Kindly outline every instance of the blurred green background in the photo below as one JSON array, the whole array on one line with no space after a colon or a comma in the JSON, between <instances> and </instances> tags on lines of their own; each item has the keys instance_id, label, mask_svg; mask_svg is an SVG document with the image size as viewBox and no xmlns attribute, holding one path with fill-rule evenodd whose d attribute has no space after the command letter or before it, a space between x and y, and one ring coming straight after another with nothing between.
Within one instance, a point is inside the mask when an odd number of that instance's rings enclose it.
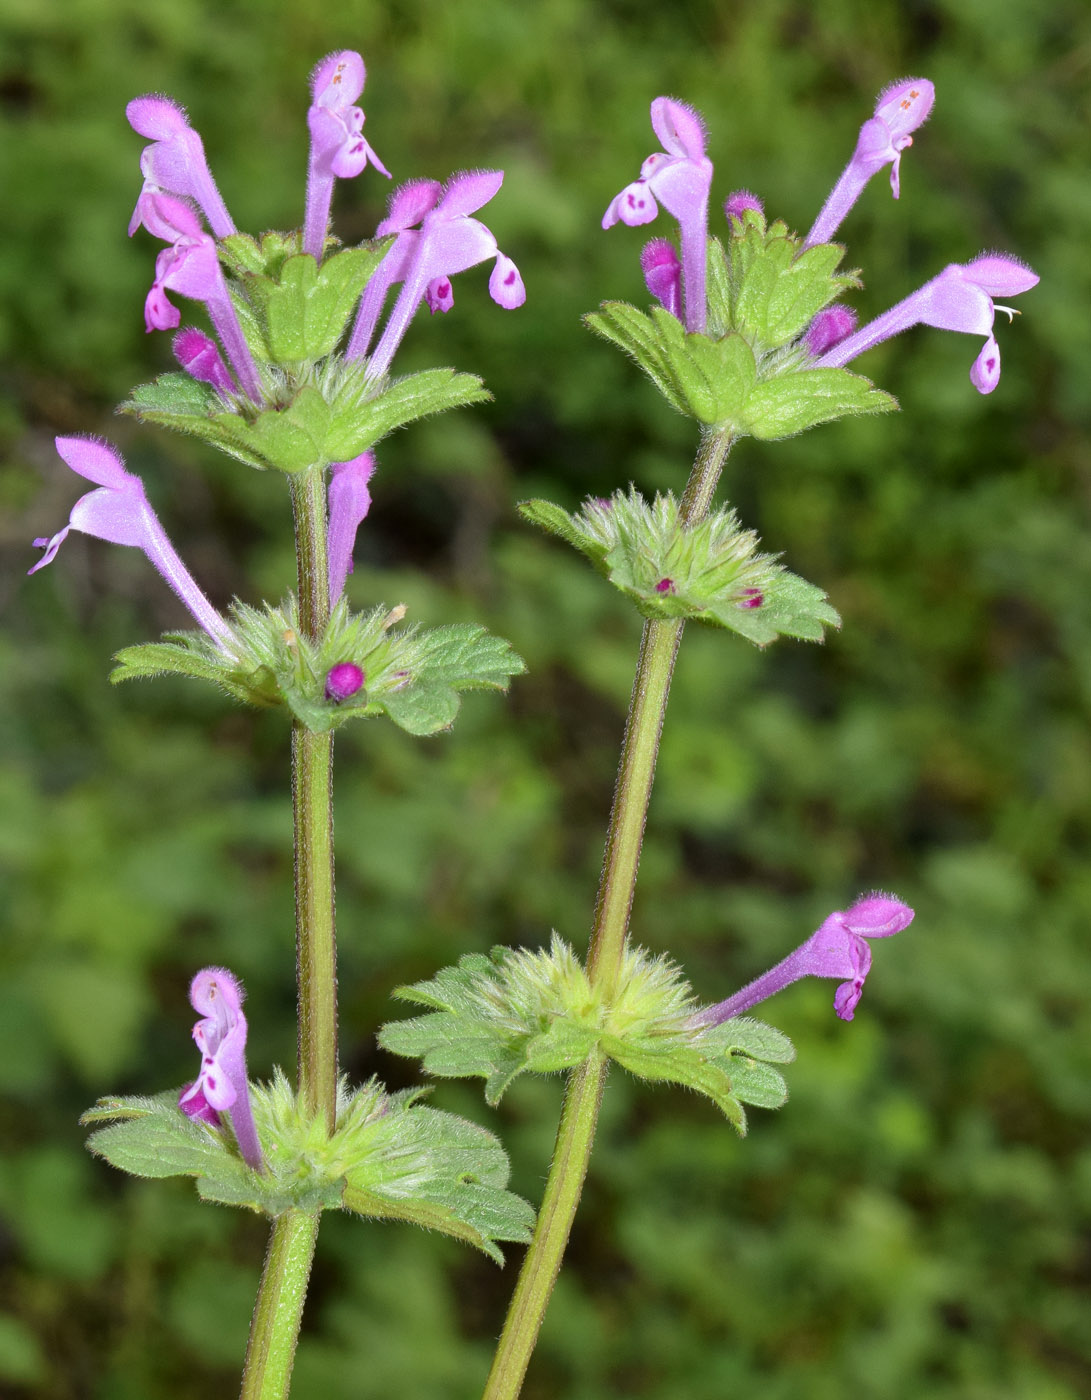
<instances>
[{"instance_id":1,"label":"blurred green background","mask_svg":"<svg viewBox=\"0 0 1091 1400\"><path fill-rule=\"evenodd\" d=\"M493 942L540 944L552 927L584 946L639 621L578 559L517 523L516 499L681 486L695 439L630 365L580 327L579 316L607 296L641 300L638 230L599 231L602 210L653 148L647 104L670 92L707 114L718 198L746 185L796 228L807 229L883 84L910 72L935 80L937 109L903 164L900 204L879 176L840 232L867 283L856 304L873 315L949 263L997 246L1023 256L1043 278L1000 337L1005 373L991 399L969 386L974 339L920 329L872 353L860 367L901 399L900 416L828 426L785 444L741 444L724 489L773 552L828 590L846 625L824 648L782 643L761 655L734 637L689 629L678 668L634 919L635 938L678 958L710 1001L747 981L865 888L890 887L918 908L913 929L881 948L855 1024L835 1020L831 983L798 984L765 1010L799 1045L789 1104L738 1141L707 1103L614 1077L583 1209L526 1391L527 1400L712 1400L752 1394L767 1400L1072 1400L1091 1393L1091 1043L1089 1037L1091 578L1088 385L1091 380L1091 14L1081 0L860 0L652 3L648 0L348 0L325 8L289 0L4 0L0 8L0 311L3 573L0 1020L0 1393L60 1400L178 1400L233 1393L266 1232L262 1221L200 1204L188 1182L133 1183L86 1156L75 1118L100 1093L155 1091L192 1075L187 979L202 963L227 962L248 983L252 1074L294 1061L287 735L280 715L247 713L187 682L109 688L113 651L186 621L141 555L73 534L53 568L28 581L32 537L57 530L80 488L52 451L54 433L104 432L120 445L212 599L280 597L292 573L284 483L110 414L128 388L169 366L168 337L143 335L141 309L155 250L145 234L126 240L142 143L123 121L127 98L154 89L186 102L238 226L255 231L301 220L309 66L332 47L360 47L369 66L367 136L398 180L488 164L508 175L486 218L526 276L527 307L505 314L486 298L484 269L458 279L454 313L412 327L401 368L450 363L484 375L496 404L414 427L386 444L349 594L360 605L406 602L417 620L481 619L512 640L531 668L507 697L469 697L453 734L420 742L376 721L337 740L343 1061L354 1076L410 1083L412 1067L375 1049L392 987ZM327 1217L295 1376L297 1400L477 1395L515 1274L420 1232ZM472 1085L440 1084L433 1099L502 1131L522 1193L539 1198L561 1085L521 1081L494 1115ZM387 184L371 173L337 188L335 229L346 242L369 235L383 212Z\"/></svg>"}]
</instances>

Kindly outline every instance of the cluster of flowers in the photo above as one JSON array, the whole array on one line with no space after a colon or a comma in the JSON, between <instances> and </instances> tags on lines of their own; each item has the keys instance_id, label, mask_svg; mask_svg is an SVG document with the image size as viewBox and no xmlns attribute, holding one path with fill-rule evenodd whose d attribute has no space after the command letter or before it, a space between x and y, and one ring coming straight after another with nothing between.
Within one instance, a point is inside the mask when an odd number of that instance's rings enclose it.
<instances>
[{"instance_id":1,"label":"cluster of flowers","mask_svg":"<svg viewBox=\"0 0 1091 1400\"><path fill-rule=\"evenodd\" d=\"M214 386L225 402L261 408L268 401L267 381L244 335L221 265L216 241L236 234L235 226L208 167L202 141L179 106L163 96L141 96L128 104L127 115L133 130L150 141L140 160L144 182L129 225L130 236L142 227L168 245L156 258L154 279L144 304L147 331L178 328L182 316L167 296L168 291L205 304L217 340L195 328L182 329L172 342L175 356L188 375ZM495 302L510 310L523 304L526 294L520 274L484 223L471 216L496 194L504 178L502 171L474 171L454 175L445 186L430 180L414 180L394 190L375 237L394 236L392 244L363 293L344 356L346 362L364 360L367 379L378 382L388 372L396 350L421 303L444 314L453 307L452 276L491 258L495 261L488 288ZM50 564L71 528L111 542L141 548L222 652L232 655L233 633L185 568L149 504L140 478L128 472L118 451L94 438L58 437L55 444L66 465L98 487L78 500L64 529L34 543L46 551L29 573ZM302 249L320 262L324 254L335 179L358 176L369 163L389 179L389 174L362 134L365 114L356 103L364 87L365 69L359 53L344 50L319 62L311 77L310 142ZM368 451L349 461L333 464L328 490L330 606L340 597L348 573L357 529L369 508L374 455ZM372 347L390 289L402 285L378 342ZM346 698L342 676L329 697Z\"/></svg>"},{"instance_id":2,"label":"cluster of flowers","mask_svg":"<svg viewBox=\"0 0 1091 1400\"><path fill-rule=\"evenodd\" d=\"M642 265L649 292L692 333L706 330L706 257L709 197L713 168L705 153L705 126L697 113L676 99L659 97L651 105L651 124L664 149L646 158L639 177L612 200L602 221L605 229L620 221L634 227L653 221L660 203L679 222L681 258L669 240L653 239L643 250ZM965 264L952 264L911 295L857 331L853 310L837 303L818 313L805 335L806 346L815 367L841 367L883 341L917 324L982 336L986 340L970 371L971 382L982 394L993 392L1000 378L1000 355L993 331L996 310L1014 316L1012 308L995 303L993 298L1025 292L1038 283L1038 276L1015 257L986 252ZM829 242L871 178L889 164L893 197L900 197L900 159L934 106L934 87L927 79L910 78L891 85L879 95L873 115L861 127L855 150L804 241L804 247ZM738 191L725 200L725 217L739 219L748 209L762 213L762 202L748 191Z\"/></svg>"}]
</instances>

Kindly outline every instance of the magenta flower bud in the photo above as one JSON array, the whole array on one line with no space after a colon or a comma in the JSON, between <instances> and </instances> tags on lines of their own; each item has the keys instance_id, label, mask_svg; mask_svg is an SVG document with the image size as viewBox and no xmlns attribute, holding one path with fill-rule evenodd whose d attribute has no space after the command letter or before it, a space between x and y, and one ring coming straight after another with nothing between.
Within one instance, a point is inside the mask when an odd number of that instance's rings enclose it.
<instances>
[{"instance_id":1,"label":"magenta flower bud","mask_svg":"<svg viewBox=\"0 0 1091 1400\"><path fill-rule=\"evenodd\" d=\"M735 605L742 609L753 609L761 607L764 602L764 596L761 590L755 587L750 587L743 590Z\"/></svg>"},{"instance_id":2,"label":"magenta flower bud","mask_svg":"<svg viewBox=\"0 0 1091 1400\"><path fill-rule=\"evenodd\" d=\"M206 304L214 327L222 342L241 385L251 400L261 403L263 396L256 366L238 320L220 265L215 243L203 230L196 214L190 206L169 194L144 195L143 223L150 233L172 245L157 256L155 280L145 302L146 329L172 329L180 324L180 314L164 294L168 289Z\"/></svg>"},{"instance_id":3,"label":"magenta flower bud","mask_svg":"<svg viewBox=\"0 0 1091 1400\"><path fill-rule=\"evenodd\" d=\"M330 607L334 607L342 594L347 577L352 570L352 553L358 526L367 515L371 502L369 482L375 468L374 454L368 451L351 460L332 464L328 496L328 576Z\"/></svg>"},{"instance_id":4,"label":"magenta flower bud","mask_svg":"<svg viewBox=\"0 0 1091 1400\"><path fill-rule=\"evenodd\" d=\"M749 190L738 190L729 195L724 204L724 213L729 222L733 218L741 220L744 214L748 211L756 212L760 215L764 214L763 202Z\"/></svg>"},{"instance_id":5,"label":"magenta flower bud","mask_svg":"<svg viewBox=\"0 0 1091 1400\"><path fill-rule=\"evenodd\" d=\"M212 384L221 393L235 393L235 385L215 343L212 339L196 328L186 328L179 332L172 344L172 350L179 364L195 379Z\"/></svg>"},{"instance_id":6,"label":"magenta flower bud","mask_svg":"<svg viewBox=\"0 0 1091 1400\"><path fill-rule=\"evenodd\" d=\"M241 1008L245 993L235 978L226 968L205 968L196 974L190 986L190 1005L203 1016L193 1027L193 1037L201 1053L201 1069L198 1079L181 1092L178 1105L188 1116L212 1123L211 1114L228 1113L240 1153L249 1166L257 1170L264 1169L264 1159L252 1113L245 1059L247 1023Z\"/></svg>"},{"instance_id":7,"label":"magenta flower bud","mask_svg":"<svg viewBox=\"0 0 1091 1400\"><path fill-rule=\"evenodd\" d=\"M470 216L496 194L504 178L502 171L474 171L454 175L443 188L431 181L416 181L397 189L391 197L388 216L375 231L380 238L394 232L398 237L364 292L346 354L347 361L366 355L389 288L398 281L404 284L369 363L367 374L371 380L385 374L417 308L427 299L433 311L449 309L450 293L442 295L442 284L456 274L492 257L496 260L489 284L490 296L505 309L516 309L526 301L525 288L515 263L500 251L494 236L484 223Z\"/></svg>"},{"instance_id":8,"label":"magenta flower bud","mask_svg":"<svg viewBox=\"0 0 1091 1400\"><path fill-rule=\"evenodd\" d=\"M673 580L668 577L663 577L655 586L656 592L662 595L671 594L675 592L675 585Z\"/></svg>"},{"instance_id":9,"label":"magenta flower bud","mask_svg":"<svg viewBox=\"0 0 1091 1400\"><path fill-rule=\"evenodd\" d=\"M201 138L189 125L184 109L166 98L150 94L132 100L125 110L132 129L154 143L144 149L140 161L144 184L129 226L130 237L144 220L145 195L163 193L194 200L204 214L216 237L222 239L235 233L236 229L209 171Z\"/></svg>"},{"instance_id":10,"label":"magenta flower bud","mask_svg":"<svg viewBox=\"0 0 1091 1400\"><path fill-rule=\"evenodd\" d=\"M996 387L1000 374L1000 353L992 331L997 309L1014 318L1014 309L994 302L993 297L1016 295L1034 287L1040 278L1020 260L1001 254L983 254L965 265L952 264L915 292L822 355L817 364L822 367L841 367L872 347L917 324L982 336L985 343L971 370L971 380L980 393L989 393Z\"/></svg>"},{"instance_id":11,"label":"magenta flower bud","mask_svg":"<svg viewBox=\"0 0 1091 1400\"><path fill-rule=\"evenodd\" d=\"M873 115L861 128L853 155L819 214L805 241L805 246L829 241L871 178L886 165L891 165L891 185L894 199L900 195L900 163L902 152L912 145L912 133L929 117L935 97L933 84L925 78L903 79L885 88L879 95Z\"/></svg>"},{"instance_id":12,"label":"magenta flower bud","mask_svg":"<svg viewBox=\"0 0 1091 1400\"><path fill-rule=\"evenodd\" d=\"M327 699L339 703L358 693L365 685L365 671L353 663L344 662L336 665L327 673L325 685L325 695Z\"/></svg>"},{"instance_id":13,"label":"magenta flower bud","mask_svg":"<svg viewBox=\"0 0 1091 1400\"><path fill-rule=\"evenodd\" d=\"M366 72L361 56L356 51L341 51L327 56L315 68L311 77L312 102L308 114L310 141L303 245L304 251L320 260L323 252L335 178L352 178L360 174L370 162L384 177L392 178L362 134L365 118L363 110L355 105L363 90Z\"/></svg>"},{"instance_id":14,"label":"magenta flower bud","mask_svg":"<svg viewBox=\"0 0 1091 1400\"><path fill-rule=\"evenodd\" d=\"M664 149L651 155L643 163L639 179L620 192L610 203L601 223L605 230L620 221L635 227L649 222L657 216L657 199L679 223L681 236L684 319L687 331L704 331L707 317L705 288L707 249L708 200L713 168L705 153L705 128L699 115L685 104L671 98L659 97L651 103L651 123Z\"/></svg>"},{"instance_id":15,"label":"magenta flower bud","mask_svg":"<svg viewBox=\"0 0 1091 1400\"><path fill-rule=\"evenodd\" d=\"M654 239L647 243L641 253L641 265L647 289L665 309L678 319L681 319L682 281L682 267L674 246L668 239Z\"/></svg>"},{"instance_id":16,"label":"magenta flower bud","mask_svg":"<svg viewBox=\"0 0 1091 1400\"><path fill-rule=\"evenodd\" d=\"M816 357L823 354L849 336L855 328L857 320L856 313L850 308L842 304L835 304L825 308L816 315L804 335L804 342L809 353Z\"/></svg>"},{"instance_id":17,"label":"magenta flower bud","mask_svg":"<svg viewBox=\"0 0 1091 1400\"><path fill-rule=\"evenodd\" d=\"M45 549L43 557L27 572L32 574L52 562L71 529L114 543L141 549L198 622L224 653L233 654L235 638L227 624L204 595L180 559L147 500L141 479L127 472L120 454L107 443L92 438L56 437L57 452L73 471L96 484L96 489L80 497L72 509L68 524L50 539L35 539L34 544Z\"/></svg>"},{"instance_id":18,"label":"magenta flower bud","mask_svg":"<svg viewBox=\"0 0 1091 1400\"><path fill-rule=\"evenodd\" d=\"M905 928L913 921L914 911L893 895L875 892L861 898L847 910L832 913L810 938L780 963L726 1000L695 1014L689 1023L695 1027L718 1025L744 1012L795 981L807 976L843 979L835 992L834 1009L842 1020L852 1020L871 964L870 938L889 937Z\"/></svg>"}]
</instances>

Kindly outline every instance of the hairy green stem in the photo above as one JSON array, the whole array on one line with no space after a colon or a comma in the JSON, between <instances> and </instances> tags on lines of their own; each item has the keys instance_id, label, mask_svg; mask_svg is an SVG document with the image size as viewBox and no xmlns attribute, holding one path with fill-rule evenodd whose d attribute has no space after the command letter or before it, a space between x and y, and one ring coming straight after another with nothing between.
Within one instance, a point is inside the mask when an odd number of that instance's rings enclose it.
<instances>
[{"instance_id":1,"label":"hairy green stem","mask_svg":"<svg viewBox=\"0 0 1091 1400\"><path fill-rule=\"evenodd\" d=\"M251 1325L240 1400L282 1400L287 1397L319 1222L319 1214L290 1210L278 1217L274 1223Z\"/></svg>"},{"instance_id":2,"label":"hairy green stem","mask_svg":"<svg viewBox=\"0 0 1091 1400\"><path fill-rule=\"evenodd\" d=\"M330 1133L335 1127L337 1068L337 1027L332 790L333 734L314 734L296 720L292 733L292 750L298 997L298 1068L300 1101L309 1112L324 1117ZM329 618L326 503L323 470L314 467L291 478L296 534L300 627L314 641L323 635Z\"/></svg>"},{"instance_id":3,"label":"hairy green stem","mask_svg":"<svg viewBox=\"0 0 1091 1400\"><path fill-rule=\"evenodd\" d=\"M654 772L683 622L650 620L645 624L631 699L605 849L588 959L588 972L593 984L608 992L617 977L625 947ZM482 1400L517 1400L560 1267L588 1168L608 1064L597 1051L569 1077L554 1153L534 1236L527 1251ZM681 524L694 524L708 512L724 462L733 440L729 433L705 432L681 504Z\"/></svg>"},{"instance_id":4,"label":"hairy green stem","mask_svg":"<svg viewBox=\"0 0 1091 1400\"><path fill-rule=\"evenodd\" d=\"M314 1116L323 1118L330 1134L336 1125L337 1025L332 788L332 734L314 734L296 720L292 730L292 781L298 1001L298 1091L301 1104ZM291 1209L275 1218L253 1316L242 1382L241 1400L286 1400L319 1224L319 1214ZM290 478L296 540L300 629L310 640L322 637L329 619L326 494L323 467L317 466Z\"/></svg>"}]
</instances>

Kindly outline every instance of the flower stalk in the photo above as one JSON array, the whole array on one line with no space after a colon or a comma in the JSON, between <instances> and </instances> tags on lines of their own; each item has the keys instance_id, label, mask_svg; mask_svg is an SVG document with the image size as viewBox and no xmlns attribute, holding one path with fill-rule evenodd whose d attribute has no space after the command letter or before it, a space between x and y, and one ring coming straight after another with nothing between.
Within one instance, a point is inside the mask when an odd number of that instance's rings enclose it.
<instances>
[{"instance_id":1,"label":"flower stalk","mask_svg":"<svg viewBox=\"0 0 1091 1400\"><path fill-rule=\"evenodd\" d=\"M676 657L684 624L683 619L649 620L645 623L627 720L596 905L587 969L593 987L609 989L617 976L625 946L657 756ZM533 1239L528 1248L483 1395L483 1400L517 1400L560 1268L588 1169L609 1062L597 1051L569 1078L551 1166ZM730 432L704 434L682 502L681 523L691 525L706 515L733 439Z\"/></svg>"}]
</instances>

